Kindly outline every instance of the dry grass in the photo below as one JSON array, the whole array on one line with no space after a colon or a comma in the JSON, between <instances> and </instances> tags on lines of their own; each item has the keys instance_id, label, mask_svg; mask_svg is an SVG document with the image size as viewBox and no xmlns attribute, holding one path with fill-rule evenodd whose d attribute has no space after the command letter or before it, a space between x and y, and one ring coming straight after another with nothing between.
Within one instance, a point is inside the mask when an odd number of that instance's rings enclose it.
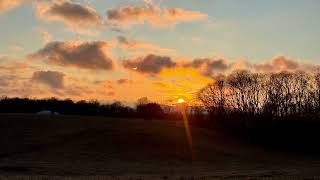
<instances>
[{"instance_id":1,"label":"dry grass","mask_svg":"<svg viewBox=\"0 0 320 180\"><path fill-rule=\"evenodd\" d=\"M63 116L55 117L38 117L31 115L7 114L0 116L0 175L13 175L78 176L102 175L108 178L123 177L133 177L139 179L140 177L165 178L170 177L179 178L180 176L193 177L258 177L311 176L320 175L320 157L315 158L301 157L269 152L252 146L204 129L192 128L194 158L192 158L186 138L184 129L181 123L158 121L119 119L96 117Z\"/></svg>"}]
</instances>

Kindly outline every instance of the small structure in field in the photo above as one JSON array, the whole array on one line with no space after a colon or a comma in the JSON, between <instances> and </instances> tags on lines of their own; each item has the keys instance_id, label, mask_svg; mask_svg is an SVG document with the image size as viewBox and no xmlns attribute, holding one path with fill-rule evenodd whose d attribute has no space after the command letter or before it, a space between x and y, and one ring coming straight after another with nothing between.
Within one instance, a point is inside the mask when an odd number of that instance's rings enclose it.
<instances>
[{"instance_id":1,"label":"small structure in field","mask_svg":"<svg viewBox=\"0 0 320 180\"><path fill-rule=\"evenodd\" d=\"M44 111L40 111L35 114L38 116L49 116L54 115L56 116L61 115L57 112L53 112L49 110L42 110Z\"/></svg>"}]
</instances>

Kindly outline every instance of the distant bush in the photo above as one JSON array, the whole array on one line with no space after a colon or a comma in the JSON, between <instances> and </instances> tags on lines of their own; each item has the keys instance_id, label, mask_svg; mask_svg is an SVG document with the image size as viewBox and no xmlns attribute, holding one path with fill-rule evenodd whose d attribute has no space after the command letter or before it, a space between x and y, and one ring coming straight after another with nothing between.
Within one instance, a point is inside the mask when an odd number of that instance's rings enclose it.
<instances>
[{"instance_id":1,"label":"distant bush","mask_svg":"<svg viewBox=\"0 0 320 180\"><path fill-rule=\"evenodd\" d=\"M149 103L145 104L138 104L136 109L137 113L137 115L141 118L149 119L153 118L158 119L162 119L164 116L164 112L160 105L155 103Z\"/></svg>"}]
</instances>

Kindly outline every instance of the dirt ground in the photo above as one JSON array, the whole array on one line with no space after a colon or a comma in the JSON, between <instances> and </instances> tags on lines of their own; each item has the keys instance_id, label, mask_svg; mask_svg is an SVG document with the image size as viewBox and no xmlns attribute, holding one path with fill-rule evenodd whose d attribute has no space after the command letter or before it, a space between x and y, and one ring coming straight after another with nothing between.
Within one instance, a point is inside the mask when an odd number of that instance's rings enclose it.
<instances>
[{"instance_id":1,"label":"dirt ground","mask_svg":"<svg viewBox=\"0 0 320 180\"><path fill-rule=\"evenodd\" d=\"M44 117L22 114L1 114L0 119L0 175L0 179L5 179L6 176L25 175L64 176L94 176L117 177L148 177L164 179L171 177L209 177L216 178L223 177L227 178L240 177L283 177L320 176L320 157L310 157L269 151L228 137L205 129L192 128L192 148L188 144L183 123L170 122L153 120L127 119L117 119L97 117L64 116Z\"/></svg>"}]
</instances>

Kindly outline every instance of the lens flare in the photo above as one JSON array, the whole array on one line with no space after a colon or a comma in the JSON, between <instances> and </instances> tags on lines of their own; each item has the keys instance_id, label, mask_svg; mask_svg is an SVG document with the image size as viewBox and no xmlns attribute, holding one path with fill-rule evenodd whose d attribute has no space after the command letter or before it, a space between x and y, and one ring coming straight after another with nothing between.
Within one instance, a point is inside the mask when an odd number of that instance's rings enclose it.
<instances>
[{"instance_id":1,"label":"lens flare","mask_svg":"<svg viewBox=\"0 0 320 180\"><path fill-rule=\"evenodd\" d=\"M192 161L193 160L195 160L195 153L193 147L193 142L192 138L191 129L189 125L188 115L187 110L187 105L184 99L180 98L181 99L178 99L177 107L178 109L181 113L184 125L186 135L189 147L191 154Z\"/></svg>"}]
</instances>

